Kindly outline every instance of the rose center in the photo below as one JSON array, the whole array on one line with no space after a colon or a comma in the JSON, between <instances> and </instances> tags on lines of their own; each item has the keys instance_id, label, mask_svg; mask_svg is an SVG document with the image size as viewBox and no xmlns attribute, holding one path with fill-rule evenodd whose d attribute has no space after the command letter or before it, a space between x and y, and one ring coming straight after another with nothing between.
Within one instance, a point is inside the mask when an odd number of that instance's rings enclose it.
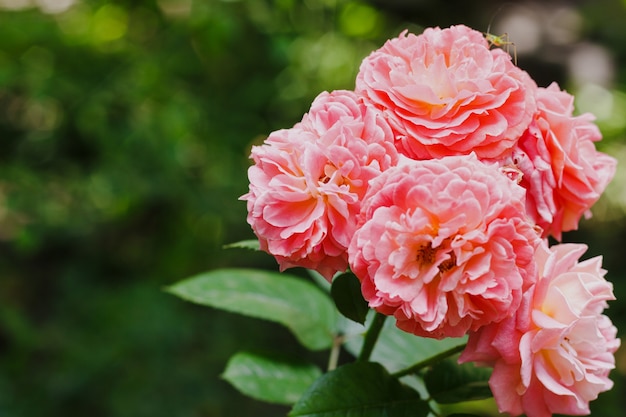
<instances>
[{"instance_id":1,"label":"rose center","mask_svg":"<svg viewBox=\"0 0 626 417\"><path fill-rule=\"evenodd\" d=\"M432 247L432 245L429 241L428 243L422 243L417 247L416 252L415 258L416 262L423 266L432 265L436 261L437 255L437 249ZM437 266L441 274L450 270L456 266L456 257L453 251L449 252L449 258L444 260Z\"/></svg>"},{"instance_id":2,"label":"rose center","mask_svg":"<svg viewBox=\"0 0 626 417\"><path fill-rule=\"evenodd\" d=\"M435 261L435 257L436 251L432 247L430 243L423 243L418 246L416 253L416 261L420 264L431 264Z\"/></svg>"},{"instance_id":3,"label":"rose center","mask_svg":"<svg viewBox=\"0 0 626 417\"><path fill-rule=\"evenodd\" d=\"M440 273L444 273L456 266L456 257L454 253L455 252L451 252L449 253L450 257L439 264L438 267Z\"/></svg>"}]
</instances>

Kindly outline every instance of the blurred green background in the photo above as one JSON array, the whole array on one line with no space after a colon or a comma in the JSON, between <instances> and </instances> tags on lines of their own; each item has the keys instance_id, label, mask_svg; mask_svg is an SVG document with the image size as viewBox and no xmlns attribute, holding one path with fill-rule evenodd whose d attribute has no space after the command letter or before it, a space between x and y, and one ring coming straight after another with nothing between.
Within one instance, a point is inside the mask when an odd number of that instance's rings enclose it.
<instances>
[{"instance_id":1,"label":"blurred green background","mask_svg":"<svg viewBox=\"0 0 626 417\"><path fill-rule=\"evenodd\" d=\"M507 33L516 46L518 64L545 87L553 80L576 95L578 110L594 112L605 137L598 148L622 160L615 181L578 232L567 234L565 240L589 244L588 256L602 254L618 299L607 312L624 335L626 319L626 0L530 2L395 0L362 1L342 0L0 0L0 417L72 416L197 417L281 416L288 408L267 405L244 397L219 378L228 357L242 348L271 348L304 355L292 337L279 326L188 304L162 291L164 287L190 275L221 266L276 267L268 255L238 250L222 250L224 244L254 237L245 221L245 204L237 198L247 191L248 148L273 130L290 126L300 119L314 97L323 90L352 88L360 59L406 28L418 32L424 27L463 23L482 31ZM626 405L626 354L622 348L614 376L616 387L593 404L593 416L622 416Z\"/></svg>"}]
</instances>

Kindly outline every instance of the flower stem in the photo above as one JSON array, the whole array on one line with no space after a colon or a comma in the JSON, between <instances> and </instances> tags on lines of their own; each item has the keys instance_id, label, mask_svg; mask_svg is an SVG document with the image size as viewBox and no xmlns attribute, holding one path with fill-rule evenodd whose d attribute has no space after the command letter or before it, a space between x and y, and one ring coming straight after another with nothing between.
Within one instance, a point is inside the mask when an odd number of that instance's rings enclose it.
<instances>
[{"instance_id":1,"label":"flower stem","mask_svg":"<svg viewBox=\"0 0 626 417\"><path fill-rule=\"evenodd\" d=\"M462 351L465 348L466 344L462 344L451 348L415 364L403 370L401 370L391 375L397 378L411 374L419 371L424 368L434 364L444 359Z\"/></svg>"},{"instance_id":2,"label":"flower stem","mask_svg":"<svg viewBox=\"0 0 626 417\"><path fill-rule=\"evenodd\" d=\"M333 339L333 343L329 358L327 370L330 371L336 369L339 357L340 350L343 343L346 337L342 335L336 335Z\"/></svg>"},{"instance_id":3,"label":"flower stem","mask_svg":"<svg viewBox=\"0 0 626 417\"><path fill-rule=\"evenodd\" d=\"M384 323L387 316L380 313L376 313L374 317L373 321L370 326L366 333L363 345L357 361L367 361L370 357L376 342L382 329Z\"/></svg>"}]
</instances>

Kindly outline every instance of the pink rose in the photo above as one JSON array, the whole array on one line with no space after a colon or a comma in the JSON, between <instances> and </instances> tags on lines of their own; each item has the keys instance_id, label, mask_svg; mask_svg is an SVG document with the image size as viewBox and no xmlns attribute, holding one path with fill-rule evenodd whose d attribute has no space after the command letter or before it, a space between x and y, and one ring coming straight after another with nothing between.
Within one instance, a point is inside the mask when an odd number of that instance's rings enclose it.
<instances>
[{"instance_id":1,"label":"pink rose","mask_svg":"<svg viewBox=\"0 0 626 417\"><path fill-rule=\"evenodd\" d=\"M497 48L491 49L482 34L465 26L459 25L446 29L428 28L419 36L404 32L364 59L356 81L356 91L381 110L392 126L400 152L414 159L428 159L475 152L480 159L495 159L507 154L527 127L535 110L534 93L536 86L528 74L514 65L506 52Z\"/></svg>"},{"instance_id":2,"label":"pink rose","mask_svg":"<svg viewBox=\"0 0 626 417\"><path fill-rule=\"evenodd\" d=\"M576 230L582 215L590 216L590 208L598 199L614 175L616 166L615 159L596 150L594 142L601 140L601 135L590 114L573 116L573 97L560 89L554 82L547 88L538 88L536 93L538 109L529 128L523 135L514 149L512 156L507 162L517 167L522 173L521 185L528 190L527 211L537 225L544 229L544 237L551 235L560 240L562 231Z\"/></svg>"},{"instance_id":3,"label":"pink rose","mask_svg":"<svg viewBox=\"0 0 626 417\"><path fill-rule=\"evenodd\" d=\"M436 160L417 161L387 170L372 182L362 204L359 226L349 246L350 267L362 283L362 291L370 306L384 314L396 316L398 328L417 335L435 338L456 337L513 314L519 306L522 293L535 279L533 252L540 239L524 215L524 190L500 172L496 165L486 165L472 155L452 156Z\"/></svg>"},{"instance_id":4,"label":"pink rose","mask_svg":"<svg viewBox=\"0 0 626 417\"><path fill-rule=\"evenodd\" d=\"M249 192L240 198L247 201L248 222L259 239L261 248L276 257L281 269L298 266L314 269L330 280L337 271L344 271L348 265L346 249L354 232L362 198L366 191L370 180L397 163L398 156L392 142L391 130L383 118L349 90L320 94L303 120L292 128L272 132L263 145L253 147L251 156L254 161L248 172L250 183Z\"/></svg>"},{"instance_id":5,"label":"pink rose","mask_svg":"<svg viewBox=\"0 0 626 417\"><path fill-rule=\"evenodd\" d=\"M605 280L600 257L578 262L579 257L587 248L583 244L562 244L548 248L545 243L537 251L536 257L540 278L536 286L524 293L524 301L517 315L504 321L486 326L471 334L466 348L460 358L462 362L473 361L495 367L489 382L500 411L516 416L524 413L529 417L548 417L553 414L582 415L589 413L589 402L597 398L599 393L610 389L614 383L607 377L614 366L614 353L620 345L615 329L608 317L602 314L609 300L614 299L611 284Z\"/></svg>"}]
</instances>

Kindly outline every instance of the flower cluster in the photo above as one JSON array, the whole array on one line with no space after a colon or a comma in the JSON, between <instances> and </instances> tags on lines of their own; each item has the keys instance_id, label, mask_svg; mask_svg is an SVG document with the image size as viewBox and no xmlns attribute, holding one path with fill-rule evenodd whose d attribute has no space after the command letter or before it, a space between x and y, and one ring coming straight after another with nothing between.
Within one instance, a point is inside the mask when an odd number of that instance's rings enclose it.
<instances>
[{"instance_id":1,"label":"flower cluster","mask_svg":"<svg viewBox=\"0 0 626 417\"><path fill-rule=\"evenodd\" d=\"M469 335L468 345L460 359L494 367L490 384L500 410L511 414L544 417L554 413L587 414L589 401L612 386L608 377L619 342L615 328L603 312L613 295L599 258L578 262L586 247L572 244L547 245L549 235L560 242L563 232L575 230L614 176L616 161L594 148L601 136L590 115L573 115L573 97L554 84L539 88L527 73L516 66L504 50L491 48L482 33L461 25L444 29L429 28L419 35L404 32L363 59L354 89L320 93L301 121L291 128L272 132L263 145L252 147L249 192L241 198L247 201L248 219L264 250L276 257L281 269L298 266L314 269L328 279L350 268L361 282L363 297L380 313L394 316L400 329L423 337L440 338Z\"/></svg>"}]
</instances>

